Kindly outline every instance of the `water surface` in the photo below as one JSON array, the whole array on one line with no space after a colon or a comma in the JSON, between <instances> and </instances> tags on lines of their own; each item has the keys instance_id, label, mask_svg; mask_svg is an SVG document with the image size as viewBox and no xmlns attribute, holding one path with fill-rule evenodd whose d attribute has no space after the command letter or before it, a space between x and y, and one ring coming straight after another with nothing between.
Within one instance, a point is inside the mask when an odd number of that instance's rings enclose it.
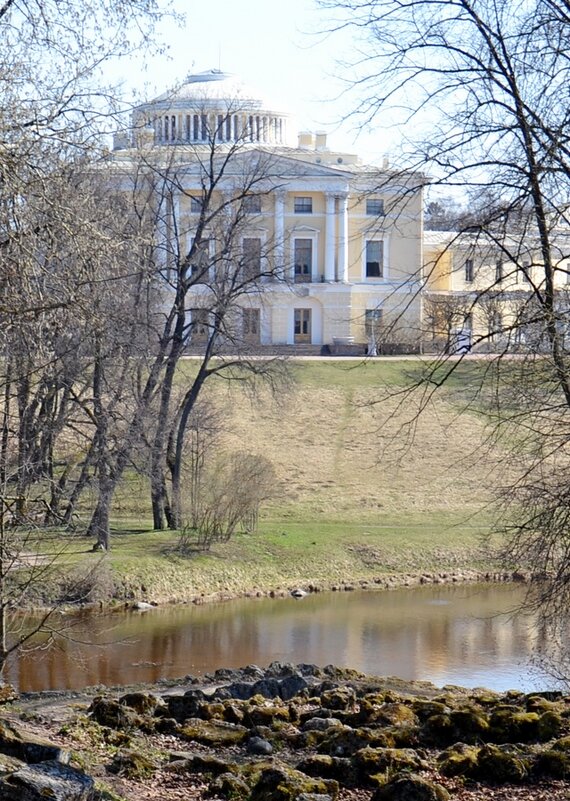
<instances>
[{"instance_id":1,"label":"water surface","mask_svg":"<svg viewBox=\"0 0 570 801\"><path fill-rule=\"evenodd\" d=\"M70 633L75 641L62 642L57 650L38 655L21 656L10 664L7 678L24 691L47 689L75 689L99 684L116 685L203 674L221 667L238 667L253 663L264 667L274 660L348 666L374 675L396 675L406 679L428 679L437 685L454 684L473 687L537 689L555 686L553 681L533 665L533 654L546 636L533 618L512 613L522 598L522 588L502 585L464 585L460 586L434 586L388 591L367 591L315 594L303 598L251 599L199 606L166 606L146 612L124 611L97 615L82 613Z\"/></svg>"}]
</instances>

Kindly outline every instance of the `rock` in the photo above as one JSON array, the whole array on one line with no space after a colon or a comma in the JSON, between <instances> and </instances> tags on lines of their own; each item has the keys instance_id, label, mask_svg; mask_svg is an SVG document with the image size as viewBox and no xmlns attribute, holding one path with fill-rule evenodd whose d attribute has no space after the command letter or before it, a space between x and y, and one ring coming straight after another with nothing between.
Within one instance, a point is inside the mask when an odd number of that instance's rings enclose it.
<instances>
[{"instance_id":1,"label":"rock","mask_svg":"<svg viewBox=\"0 0 570 801\"><path fill-rule=\"evenodd\" d=\"M247 741L246 748L247 752L256 755L271 755L273 752L273 747L270 742L263 738L262 737L254 736Z\"/></svg>"},{"instance_id":2,"label":"rock","mask_svg":"<svg viewBox=\"0 0 570 801\"><path fill-rule=\"evenodd\" d=\"M297 770L311 777L317 777L325 779L335 779L342 785L350 784L353 774L352 761L348 758L333 757L324 755L310 755L299 762L296 766Z\"/></svg>"},{"instance_id":3,"label":"rock","mask_svg":"<svg viewBox=\"0 0 570 801\"><path fill-rule=\"evenodd\" d=\"M458 776L473 777L477 771L477 761L479 752L479 748L461 743L457 743L441 753L438 757L438 767L439 771L442 775L451 777Z\"/></svg>"},{"instance_id":4,"label":"rock","mask_svg":"<svg viewBox=\"0 0 570 801\"><path fill-rule=\"evenodd\" d=\"M559 779L564 779L570 776L570 754L553 748L540 753L537 758L534 769L537 775L542 776L546 776Z\"/></svg>"},{"instance_id":5,"label":"rock","mask_svg":"<svg viewBox=\"0 0 570 801\"><path fill-rule=\"evenodd\" d=\"M354 755L353 762L355 770L362 779L367 780L372 776L380 773L392 775L402 771L415 771L425 768L426 764L422 761L415 751L411 749L381 748L373 748L367 747L357 751Z\"/></svg>"},{"instance_id":6,"label":"rock","mask_svg":"<svg viewBox=\"0 0 570 801\"><path fill-rule=\"evenodd\" d=\"M290 700L306 691L309 687L308 681L299 675L293 675L283 679L280 686L280 697L285 701Z\"/></svg>"},{"instance_id":7,"label":"rock","mask_svg":"<svg viewBox=\"0 0 570 801\"><path fill-rule=\"evenodd\" d=\"M60 763L67 764L71 758L69 752L59 746L42 739L23 734L16 727L4 720L0 720L0 753L11 756L32 764L47 761L56 761Z\"/></svg>"},{"instance_id":8,"label":"rock","mask_svg":"<svg viewBox=\"0 0 570 801\"><path fill-rule=\"evenodd\" d=\"M347 687L338 687L321 693L320 700L321 706L327 709L336 710L347 710L355 708L356 704L356 694L353 688Z\"/></svg>"},{"instance_id":9,"label":"rock","mask_svg":"<svg viewBox=\"0 0 570 801\"><path fill-rule=\"evenodd\" d=\"M132 607L134 610L141 611L146 611L151 610L157 608L155 604L150 603L142 601L135 601Z\"/></svg>"},{"instance_id":10,"label":"rock","mask_svg":"<svg viewBox=\"0 0 570 801\"><path fill-rule=\"evenodd\" d=\"M119 699L119 703L133 709L138 713L142 715L147 714L154 714L158 706L165 706L163 701L153 694L149 692L134 692L123 695Z\"/></svg>"},{"instance_id":11,"label":"rock","mask_svg":"<svg viewBox=\"0 0 570 801\"><path fill-rule=\"evenodd\" d=\"M513 746L507 745L503 746L487 745L480 749L477 760L477 769L476 774L477 778L493 784L520 783L529 775L530 760Z\"/></svg>"},{"instance_id":12,"label":"rock","mask_svg":"<svg viewBox=\"0 0 570 801\"><path fill-rule=\"evenodd\" d=\"M0 798L4 801L68 801L92 801L94 797L94 782L92 778L69 766L57 761L46 761L38 764L28 765L0 779Z\"/></svg>"},{"instance_id":13,"label":"rock","mask_svg":"<svg viewBox=\"0 0 570 801\"><path fill-rule=\"evenodd\" d=\"M237 724L233 724L222 721L206 721L196 718L187 720L181 730L181 735L187 739L207 745L218 746L225 746L242 743L249 734L247 728Z\"/></svg>"},{"instance_id":14,"label":"rock","mask_svg":"<svg viewBox=\"0 0 570 801\"><path fill-rule=\"evenodd\" d=\"M302 731L319 731L323 732L332 729L344 728L344 724L337 718L329 718L317 717L316 716L310 718L303 723L302 727Z\"/></svg>"},{"instance_id":15,"label":"rock","mask_svg":"<svg viewBox=\"0 0 570 801\"><path fill-rule=\"evenodd\" d=\"M540 717L537 713L523 711L515 707L500 707L491 713L490 722L489 740L496 743L531 742L539 739L539 723Z\"/></svg>"},{"instance_id":16,"label":"rock","mask_svg":"<svg viewBox=\"0 0 570 801\"><path fill-rule=\"evenodd\" d=\"M298 801L299 795L308 794L327 795L334 798L338 792L338 784L332 780L323 780L311 778L298 771L281 766L282 767L270 767L263 770L251 791L249 801Z\"/></svg>"},{"instance_id":17,"label":"rock","mask_svg":"<svg viewBox=\"0 0 570 801\"><path fill-rule=\"evenodd\" d=\"M185 754L171 754L175 758L165 768L168 772L181 773L188 773L209 774L215 776L231 773L237 773L237 765L226 760L213 755L194 753L190 752Z\"/></svg>"},{"instance_id":18,"label":"rock","mask_svg":"<svg viewBox=\"0 0 570 801\"><path fill-rule=\"evenodd\" d=\"M249 797L250 789L247 783L241 778L231 773L222 773L213 780L209 785L209 790L212 795L219 796L236 801L239 799L245 799Z\"/></svg>"},{"instance_id":19,"label":"rock","mask_svg":"<svg viewBox=\"0 0 570 801\"><path fill-rule=\"evenodd\" d=\"M125 730L140 728L143 722L143 718L134 711L134 710L114 699L97 696L93 700L88 710L88 714L98 723L109 728Z\"/></svg>"},{"instance_id":20,"label":"rock","mask_svg":"<svg viewBox=\"0 0 570 801\"><path fill-rule=\"evenodd\" d=\"M158 767L156 763L139 753L134 751L119 752L115 755L111 764L108 768L110 772L129 779L142 780L150 778L154 773Z\"/></svg>"},{"instance_id":21,"label":"rock","mask_svg":"<svg viewBox=\"0 0 570 801\"><path fill-rule=\"evenodd\" d=\"M414 774L404 775L401 774L396 776L384 785L376 790L369 801L446 801L450 798L449 794L442 786L426 780Z\"/></svg>"},{"instance_id":22,"label":"rock","mask_svg":"<svg viewBox=\"0 0 570 801\"><path fill-rule=\"evenodd\" d=\"M365 727L354 729L345 727L341 730L333 730L329 733L327 733L318 748L320 753L325 753L335 756L347 756L351 755L356 751L367 746L378 747L393 747L395 744L394 736L390 732L379 729L373 729ZM305 737L309 736L312 732L307 732Z\"/></svg>"},{"instance_id":23,"label":"rock","mask_svg":"<svg viewBox=\"0 0 570 801\"><path fill-rule=\"evenodd\" d=\"M173 718L179 722L182 722L189 718L197 717L201 705L209 699L201 689L191 689L184 693L184 695L170 695L162 697L166 704L164 715Z\"/></svg>"}]
</instances>

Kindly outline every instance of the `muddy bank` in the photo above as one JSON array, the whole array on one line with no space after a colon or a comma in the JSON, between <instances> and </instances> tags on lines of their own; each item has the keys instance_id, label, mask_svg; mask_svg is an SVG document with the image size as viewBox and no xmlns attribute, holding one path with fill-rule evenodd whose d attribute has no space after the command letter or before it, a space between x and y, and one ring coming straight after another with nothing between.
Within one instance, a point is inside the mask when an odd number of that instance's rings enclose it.
<instances>
[{"instance_id":1,"label":"muddy bank","mask_svg":"<svg viewBox=\"0 0 570 801\"><path fill-rule=\"evenodd\" d=\"M279 586L271 589L249 588L233 591L218 591L210 593L203 592L185 597L153 593L152 587L126 589L118 598L134 605L146 604L157 605L185 603L199 604L244 598L277 597L285 597L291 594L307 594L325 592L347 592L371 589L376 590L383 589L387 590L427 585L481 583L528 583L531 579L531 572L488 570L483 571L473 570L409 573L405 572L385 574L369 578L331 582L318 582L306 581L287 587Z\"/></svg>"}]
</instances>

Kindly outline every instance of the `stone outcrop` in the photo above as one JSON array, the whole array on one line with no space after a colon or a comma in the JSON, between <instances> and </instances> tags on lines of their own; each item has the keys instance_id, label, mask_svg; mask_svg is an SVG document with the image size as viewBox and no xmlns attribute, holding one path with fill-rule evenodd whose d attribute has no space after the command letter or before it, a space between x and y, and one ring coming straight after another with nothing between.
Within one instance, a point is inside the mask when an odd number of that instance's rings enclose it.
<instances>
[{"instance_id":1,"label":"stone outcrop","mask_svg":"<svg viewBox=\"0 0 570 801\"><path fill-rule=\"evenodd\" d=\"M264 672L254 665L242 670L218 671L197 686L194 679L186 690L162 695L140 692L94 698L87 714L99 738L119 746L105 766L110 775L148 782L159 771L206 782L212 795L243 801L336 801L340 788L365 789L374 801L445 801L449 796L445 786L466 781L500 785L520 785L570 777L570 699L560 694L471 691L389 679L376 679L338 668L274 663ZM6 725L0 728L0 749L11 762L0 768L0 798L33 800L48 797L63 801L90 801L94 789L88 777L66 765L66 750L22 737L16 728ZM165 731L177 745L166 760L150 748L146 756L140 750L140 744ZM24 779L31 788L22 791Z\"/></svg>"}]
</instances>

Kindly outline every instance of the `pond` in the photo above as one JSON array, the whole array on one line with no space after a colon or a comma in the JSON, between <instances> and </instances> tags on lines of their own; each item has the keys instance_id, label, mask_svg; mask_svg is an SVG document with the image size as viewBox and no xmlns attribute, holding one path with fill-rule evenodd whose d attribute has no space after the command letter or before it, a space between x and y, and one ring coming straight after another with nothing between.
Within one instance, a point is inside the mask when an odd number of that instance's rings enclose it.
<instances>
[{"instance_id":1,"label":"pond","mask_svg":"<svg viewBox=\"0 0 570 801\"><path fill-rule=\"evenodd\" d=\"M24 691L51 689L77 689L98 684L117 685L202 674L223 667L239 667L254 663L262 667L275 660L346 666L374 675L395 675L405 679L424 679L442 685L484 686L497 690L517 688L526 690L552 688L555 682L532 663L537 647L543 646L546 635L531 616L513 614L524 593L522 587L503 585L440 585L396 590L314 594L303 598L249 599L199 606L189 605L160 607L147 612L125 611L101 614L82 613L72 618L71 640L62 642L56 650L20 656L9 664L6 678Z\"/></svg>"}]
</instances>

